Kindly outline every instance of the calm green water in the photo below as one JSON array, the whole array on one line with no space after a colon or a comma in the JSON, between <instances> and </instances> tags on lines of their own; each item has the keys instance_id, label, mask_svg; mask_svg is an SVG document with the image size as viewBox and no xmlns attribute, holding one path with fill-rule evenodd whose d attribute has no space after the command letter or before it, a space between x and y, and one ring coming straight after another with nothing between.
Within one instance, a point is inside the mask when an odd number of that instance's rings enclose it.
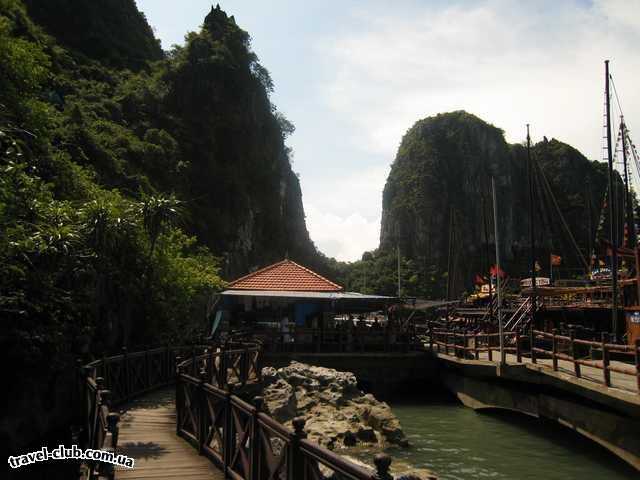
<instances>
[{"instance_id":1,"label":"calm green water","mask_svg":"<svg viewBox=\"0 0 640 480\"><path fill-rule=\"evenodd\" d=\"M392 403L392 407L412 445L411 450L389 450L393 458L403 459L417 468L427 468L437 474L441 480L496 479L525 480L595 480L640 479L639 473L601 447L573 432L554 423L541 421L521 415L508 413L479 413L455 403L421 404Z\"/></svg>"}]
</instances>

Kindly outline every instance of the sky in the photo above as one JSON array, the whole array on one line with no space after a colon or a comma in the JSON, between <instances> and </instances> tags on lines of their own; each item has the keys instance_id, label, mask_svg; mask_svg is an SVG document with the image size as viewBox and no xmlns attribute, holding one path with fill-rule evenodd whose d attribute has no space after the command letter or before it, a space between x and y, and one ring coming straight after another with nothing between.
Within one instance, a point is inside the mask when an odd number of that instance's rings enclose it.
<instances>
[{"instance_id":1,"label":"sky","mask_svg":"<svg viewBox=\"0 0 640 480\"><path fill-rule=\"evenodd\" d=\"M500 0L472 1L376 1L225 0L219 4L252 38L252 48L276 84L271 100L297 128L286 141L293 150L293 168L300 176L307 225L312 239L323 253L344 261L354 261L378 246L383 188L403 134L418 120L446 111L465 110L504 130L507 142L523 142L529 122L533 142L545 136L569 143L590 159L603 159L604 60L609 58L611 71L628 128L634 137L634 126L640 130L640 53L640 0L538 0L531 2ZM183 43L185 32L198 30L213 4L205 0L136 0L165 49ZM615 124L620 113L614 101Z\"/></svg>"}]
</instances>

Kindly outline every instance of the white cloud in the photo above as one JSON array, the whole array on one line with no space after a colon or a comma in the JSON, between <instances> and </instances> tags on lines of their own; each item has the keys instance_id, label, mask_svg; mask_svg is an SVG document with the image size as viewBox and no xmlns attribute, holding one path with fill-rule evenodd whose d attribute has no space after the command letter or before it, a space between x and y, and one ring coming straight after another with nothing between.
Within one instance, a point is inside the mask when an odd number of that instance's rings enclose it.
<instances>
[{"instance_id":1,"label":"white cloud","mask_svg":"<svg viewBox=\"0 0 640 480\"><path fill-rule=\"evenodd\" d=\"M640 38L640 3L634 1L636 9L627 7L619 0L601 1L588 8L569 3L563 4L535 2L531 5L493 0L487 2L439 7L422 6L415 10L400 9L382 14L376 10L358 13L365 28L321 41L317 48L327 54L327 62L333 66L335 74L322 93L335 114L352 118L354 143L371 153L381 153L392 159L401 136L417 119L444 111L465 109L505 129L508 141L520 141L524 135L524 125L530 122L539 139L542 135L553 136L568 141L591 157L599 157L604 58L612 57L612 70L621 85L624 81L628 109L640 114L640 99L632 97L633 82L640 72L640 57L630 37Z\"/></svg>"},{"instance_id":2,"label":"white cloud","mask_svg":"<svg viewBox=\"0 0 640 480\"><path fill-rule=\"evenodd\" d=\"M320 85L317 93L333 116L346 124L343 137L336 139L364 158L384 159L391 164L403 134L419 119L442 112L464 109L505 130L507 141L518 142L525 138L525 123L530 123L534 140L545 136L557 138L573 145L590 158L601 159L604 58L610 58L612 71L622 98L628 125L640 127L640 94L634 83L640 75L640 56L636 53L640 39L640 1L597 0L591 5L569 2L544 1L527 4L502 0L489 0L482 2L443 3L421 3L414 7L401 4L391 10L387 4L367 4L367 10L352 10L351 28L316 41L315 52L325 64L328 80ZM331 179L306 178L302 174L308 225L312 237L323 251L340 259L351 260L358 258L364 250L377 247L382 191L388 170L381 167L354 173L348 161L342 161L340 174L349 178L335 185ZM322 195L319 191L328 187L331 195Z\"/></svg>"},{"instance_id":3,"label":"white cloud","mask_svg":"<svg viewBox=\"0 0 640 480\"><path fill-rule=\"evenodd\" d=\"M358 213L356 213L343 217L330 213L323 209L319 209L313 205L307 204L306 208L308 228L312 237L321 250L342 261L352 261L360 259L363 252L377 248L380 228L380 216L370 221Z\"/></svg>"},{"instance_id":4,"label":"white cloud","mask_svg":"<svg viewBox=\"0 0 640 480\"><path fill-rule=\"evenodd\" d=\"M380 230L380 208L382 197L382 191L388 172L388 167L371 167L361 172L347 176L337 177L329 189L317 188L325 184L315 182L311 179L303 180L303 186L306 220L307 226L311 236L321 251L342 261L353 261L359 259L363 252L377 248Z\"/></svg>"}]
</instances>

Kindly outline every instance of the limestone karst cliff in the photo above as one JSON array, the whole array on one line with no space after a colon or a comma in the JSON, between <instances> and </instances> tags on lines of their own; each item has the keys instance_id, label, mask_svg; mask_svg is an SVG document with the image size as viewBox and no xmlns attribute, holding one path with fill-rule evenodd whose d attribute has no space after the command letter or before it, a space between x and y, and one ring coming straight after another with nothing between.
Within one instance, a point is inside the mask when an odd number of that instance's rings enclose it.
<instances>
[{"instance_id":1,"label":"limestone karst cliff","mask_svg":"<svg viewBox=\"0 0 640 480\"><path fill-rule=\"evenodd\" d=\"M495 177L497 187L498 219L502 258L505 270L515 276L527 276L529 256L529 198L526 150L522 145L508 145L501 130L464 111L441 114L418 121L404 136L386 183L383 195L380 252L393 251L399 243L402 255L412 261L414 270L431 269L441 281L440 295L444 294L447 280L440 275L450 267L452 272L452 296L470 287L476 273L485 272L494 255L494 242L490 176ZM536 241L539 247L537 258L544 270L548 270L549 253L561 254L566 275L571 275L583 269L583 263L567 231L571 232L582 255L589 260L588 245L593 245L607 180L606 164L587 160L578 150L557 140L545 140L532 146L532 155L539 166L534 173ZM566 221L568 230L563 224L558 208ZM618 179L618 194L623 191ZM550 190L558 206L556 210Z\"/></svg>"}]
</instances>

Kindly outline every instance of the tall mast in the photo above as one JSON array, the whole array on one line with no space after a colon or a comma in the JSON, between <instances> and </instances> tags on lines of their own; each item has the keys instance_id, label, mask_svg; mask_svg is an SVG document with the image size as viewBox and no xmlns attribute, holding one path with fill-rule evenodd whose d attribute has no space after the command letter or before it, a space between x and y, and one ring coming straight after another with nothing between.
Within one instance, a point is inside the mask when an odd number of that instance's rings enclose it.
<instances>
[{"instance_id":1,"label":"tall mast","mask_svg":"<svg viewBox=\"0 0 640 480\"><path fill-rule=\"evenodd\" d=\"M529 193L529 215L530 233L531 255L530 263L531 267L531 276L533 293L532 298L532 320L536 309L537 293L536 279L535 240L534 209L534 197L533 174L533 166L530 151L530 141L529 124L527 124L527 151L528 171Z\"/></svg>"},{"instance_id":2,"label":"tall mast","mask_svg":"<svg viewBox=\"0 0 640 480\"><path fill-rule=\"evenodd\" d=\"M629 243L628 247L632 248L636 246L636 237L632 202L629 185L627 157L626 130L626 126L623 115L621 115L620 131L622 138L622 147L625 185L625 221L627 228Z\"/></svg>"},{"instance_id":3,"label":"tall mast","mask_svg":"<svg viewBox=\"0 0 640 480\"><path fill-rule=\"evenodd\" d=\"M398 239L397 248L397 287L398 291L397 295L399 299L401 296L401 273L400 266L401 268L400 251L400 243Z\"/></svg>"},{"instance_id":4,"label":"tall mast","mask_svg":"<svg viewBox=\"0 0 640 480\"><path fill-rule=\"evenodd\" d=\"M491 260L489 242L488 226L487 221L486 208L485 201L485 197L484 192L481 196L484 237L486 253L486 259L488 268L487 272L489 272L489 319L492 323L493 319L493 297L491 276L490 272L491 268Z\"/></svg>"},{"instance_id":5,"label":"tall mast","mask_svg":"<svg viewBox=\"0 0 640 480\"><path fill-rule=\"evenodd\" d=\"M614 177L611 132L610 103L610 85L609 60L605 60L605 89L606 111L607 147L607 152L609 175L609 198L610 232L612 248L611 260L612 282L612 328L614 341L617 341L617 320L618 298L618 276L617 253L618 244L617 239L617 233L615 227L615 216Z\"/></svg>"},{"instance_id":6,"label":"tall mast","mask_svg":"<svg viewBox=\"0 0 640 480\"><path fill-rule=\"evenodd\" d=\"M589 273L591 273L592 267L592 255L593 255L592 238L593 234L592 217L591 190L589 177L587 177L585 182L586 186L586 193L585 198L587 205L587 223L588 231L587 240L587 244L589 260Z\"/></svg>"},{"instance_id":7,"label":"tall mast","mask_svg":"<svg viewBox=\"0 0 640 480\"><path fill-rule=\"evenodd\" d=\"M499 331L499 342L501 358L501 363L505 364L506 356L505 358L502 312L502 304L500 274L501 273L500 266L499 243L498 213L497 208L496 189L494 176L491 180L492 190L494 222L495 247L496 253L496 279L497 301L497 312Z\"/></svg>"}]
</instances>

